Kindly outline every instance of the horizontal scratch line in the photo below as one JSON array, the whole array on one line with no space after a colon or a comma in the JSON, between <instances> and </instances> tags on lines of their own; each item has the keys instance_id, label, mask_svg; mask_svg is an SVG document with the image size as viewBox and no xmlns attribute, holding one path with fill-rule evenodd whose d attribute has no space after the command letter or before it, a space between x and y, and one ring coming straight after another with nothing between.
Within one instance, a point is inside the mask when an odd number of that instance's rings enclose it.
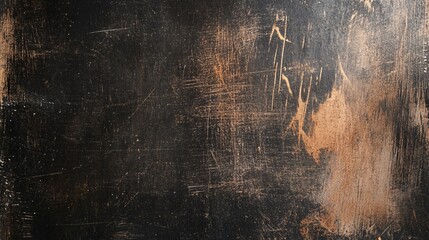
<instances>
[{"instance_id":1,"label":"horizontal scratch line","mask_svg":"<svg viewBox=\"0 0 429 240\"><path fill-rule=\"evenodd\" d=\"M90 222L88 223L77 223L61 224L55 224L55 226L86 226L99 225L108 223L106 222Z\"/></svg>"}]
</instances>

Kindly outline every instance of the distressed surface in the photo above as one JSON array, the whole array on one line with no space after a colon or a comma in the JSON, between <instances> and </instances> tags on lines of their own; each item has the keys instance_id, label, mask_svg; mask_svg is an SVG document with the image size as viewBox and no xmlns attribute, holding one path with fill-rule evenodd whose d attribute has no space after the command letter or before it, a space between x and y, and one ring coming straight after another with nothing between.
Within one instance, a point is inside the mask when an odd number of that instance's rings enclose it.
<instances>
[{"instance_id":1,"label":"distressed surface","mask_svg":"<svg viewBox=\"0 0 429 240\"><path fill-rule=\"evenodd\" d=\"M424 239L429 235L428 175L428 61L428 1L382 0L193 1L189 0L137 1L69 1L13 0L0 2L0 77L2 115L0 231L2 239Z\"/></svg>"}]
</instances>

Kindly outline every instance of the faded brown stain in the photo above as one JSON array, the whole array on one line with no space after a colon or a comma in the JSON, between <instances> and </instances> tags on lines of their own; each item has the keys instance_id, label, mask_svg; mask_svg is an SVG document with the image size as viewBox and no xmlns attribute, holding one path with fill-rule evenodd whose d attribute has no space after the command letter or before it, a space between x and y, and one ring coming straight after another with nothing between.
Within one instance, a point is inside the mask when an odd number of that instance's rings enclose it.
<instances>
[{"instance_id":1,"label":"faded brown stain","mask_svg":"<svg viewBox=\"0 0 429 240\"><path fill-rule=\"evenodd\" d=\"M0 18L0 102L1 102L5 93L5 85L7 80L8 70L8 60L10 56L12 51L13 35L13 21L10 12L6 10Z\"/></svg>"}]
</instances>

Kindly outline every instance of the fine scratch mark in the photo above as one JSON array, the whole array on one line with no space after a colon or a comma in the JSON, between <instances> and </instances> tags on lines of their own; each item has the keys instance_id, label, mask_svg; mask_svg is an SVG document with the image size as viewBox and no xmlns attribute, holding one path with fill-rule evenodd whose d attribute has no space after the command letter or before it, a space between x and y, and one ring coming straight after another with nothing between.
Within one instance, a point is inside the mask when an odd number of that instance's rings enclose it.
<instances>
[{"instance_id":1,"label":"fine scratch mark","mask_svg":"<svg viewBox=\"0 0 429 240\"><path fill-rule=\"evenodd\" d=\"M320 69L320 71L318 81L320 82L322 80L323 68L322 66Z\"/></svg>"},{"instance_id":2,"label":"fine scratch mark","mask_svg":"<svg viewBox=\"0 0 429 240\"><path fill-rule=\"evenodd\" d=\"M211 155L214 160L217 167L220 173L221 172L222 172L219 164L216 157L215 156L213 150L210 150Z\"/></svg>"},{"instance_id":3,"label":"fine scratch mark","mask_svg":"<svg viewBox=\"0 0 429 240\"><path fill-rule=\"evenodd\" d=\"M379 238L380 240L381 238L387 231L392 225L392 223L388 225L380 235Z\"/></svg>"},{"instance_id":4,"label":"fine scratch mark","mask_svg":"<svg viewBox=\"0 0 429 240\"><path fill-rule=\"evenodd\" d=\"M152 94L155 90L155 87L149 94L136 108L133 113L129 116L127 120L130 120L137 112L141 107L147 100Z\"/></svg>"},{"instance_id":5,"label":"fine scratch mark","mask_svg":"<svg viewBox=\"0 0 429 240\"><path fill-rule=\"evenodd\" d=\"M89 222L87 223L77 223L61 224L55 224L55 226L87 226L100 225L108 223L106 222Z\"/></svg>"},{"instance_id":6,"label":"fine scratch mark","mask_svg":"<svg viewBox=\"0 0 429 240\"><path fill-rule=\"evenodd\" d=\"M124 205L124 209L125 208L137 197L140 192L138 192Z\"/></svg>"},{"instance_id":7,"label":"fine scratch mark","mask_svg":"<svg viewBox=\"0 0 429 240\"><path fill-rule=\"evenodd\" d=\"M242 75L250 75L254 74L267 73L271 73L275 71L275 69L268 69L264 70L254 71L248 72L244 72L240 74Z\"/></svg>"},{"instance_id":8,"label":"fine scratch mark","mask_svg":"<svg viewBox=\"0 0 429 240\"><path fill-rule=\"evenodd\" d=\"M277 43L276 48L273 61L273 65L274 67L277 59L278 45Z\"/></svg>"},{"instance_id":9,"label":"fine scratch mark","mask_svg":"<svg viewBox=\"0 0 429 240\"><path fill-rule=\"evenodd\" d=\"M284 55L286 42L287 36L286 37L287 31L287 20L288 22L287 15L284 19L285 24L284 29L284 37L280 39L282 39L283 40L282 45L282 50L280 62L280 73L278 89L278 94L280 91L281 82L282 78L283 74L282 74L284 59Z\"/></svg>"},{"instance_id":10,"label":"fine scratch mark","mask_svg":"<svg viewBox=\"0 0 429 240\"><path fill-rule=\"evenodd\" d=\"M274 96L276 84L277 72L277 68L278 64L276 62L275 67L275 72L273 84L272 96L271 103L271 110L273 110L274 106Z\"/></svg>"},{"instance_id":11,"label":"fine scratch mark","mask_svg":"<svg viewBox=\"0 0 429 240\"><path fill-rule=\"evenodd\" d=\"M90 32L89 31L88 35L92 34L101 33L106 33L118 31L128 30L130 28L114 28L110 29L107 29L101 30Z\"/></svg>"},{"instance_id":12,"label":"fine scratch mark","mask_svg":"<svg viewBox=\"0 0 429 240\"><path fill-rule=\"evenodd\" d=\"M40 178L50 176L60 175L64 173L62 172L54 172L52 173L44 174L31 176L28 178Z\"/></svg>"}]
</instances>

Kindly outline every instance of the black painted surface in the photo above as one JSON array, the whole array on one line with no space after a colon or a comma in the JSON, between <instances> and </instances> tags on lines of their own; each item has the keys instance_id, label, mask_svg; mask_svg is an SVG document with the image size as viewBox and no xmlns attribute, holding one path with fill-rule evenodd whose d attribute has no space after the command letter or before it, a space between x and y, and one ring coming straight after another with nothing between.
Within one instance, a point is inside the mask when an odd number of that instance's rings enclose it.
<instances>
[{"instance_id":1,"label":"black painted surface","mask_svg":"<svg viewBox=\"0 0 429 240\"><path fill-rule=\"evenodd\" d=\"M209 99L202 97L201 91L184 87L185 80L206 77L204 54L217 46L210 46L218 25L238 27L247 23L248 16L255 16L259 21L251 26L259 28L254 48L245 56L256 55L247 67L252 71L272 69L272 46L268 45L272 23L277 10L285 11L290 20L289 35L293 44L287 47L293 61L309 62L315 66L324 67L323 86L314 91L322 103L333 86L337 57L347 25L343 20L352 15L351 10L365 11L359 2L313 1L127 1L85 0L58 1L24 0L9 3L15 23L14 35L15 43L3 106L3 141L4 175L8 182L1 187L11 194L2 200L8 211L2 221L2 239L207 239L301 239L300 222L320 207L311 195L321 189L319 177L327 171L325 164L315 165L308 154L291 150L297 144L296 139L284 136L286 123L292 114L280 115L248 128L243 127L239 138L250 147L242 152L248 161L258 161L241 175L239 183L233 181L232 165L225 161L219 172L213 171L217 150L225 156L234 154L218 136L220 127L215 124L207 126L207 120L197 109L211 104ZM427 217L417 227L411 225L388 235L393 239L406 239L410 236L424 239L428 231ZM247 94L248 111L268 111L270 98L255 90ZM266 75L250 75L247 81L264 89ZM426 191L423 183L424 194L419 197L420 211L427 216ZM299 43L305 33L314 36L310 45L301 50ZM283 104L287 96L282 95L274 100L275 107ZM316 239L334 238L333 234L322 233ZM313 23L312 32L306 32L308 21ZM317 20L323 13L329 16L327 21ZM201 40L205 34L208 40L202 48ZM257 152L258 146L262 146L264 153ZM422 167L422 174L426 174L427 165ZM291 106L298 104L291 100Z\"/></svg>"}]
</instances>

